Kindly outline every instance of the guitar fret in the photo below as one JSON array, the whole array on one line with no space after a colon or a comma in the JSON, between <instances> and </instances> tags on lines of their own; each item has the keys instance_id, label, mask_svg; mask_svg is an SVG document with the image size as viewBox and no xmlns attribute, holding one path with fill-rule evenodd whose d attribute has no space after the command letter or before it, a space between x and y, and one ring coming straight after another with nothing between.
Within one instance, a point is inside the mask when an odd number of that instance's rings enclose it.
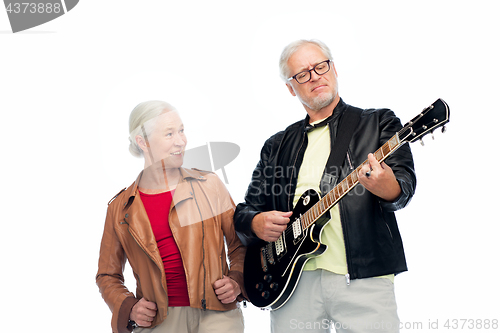
<instances>
[{"instance_id":1,"label":"guitar fret","mask_svg":"<svg viewBox=\"0 0 500 333\"><path fill-rule=\"evenodd\" d=\"M329 192L328 198L329 197L328 203L328 207L330 207L331 208L335 201L334 195L335 194L331 193L331 196Z\"/></svg>"},{"instance_id":2,"label":"guitar fret","mask_svg":"<svg viewBox=\"0 0 500 333\"><path fill-rule=\"evenodd\" d=\"M309 211L308 211L302 216L301 223L303 229L307 228L307 227L309 224Z\"/></svg>"},{"instance_id":3,"label":"guitar fret","mask_svg":"<svg viewBox=\"0 0 500 333\"><path fill-rule=\"evenodd\" d=\"M378 161L382 160L383 156L383 154L381 150L380 149L378 150L374 153L375 158L376 156L377 161Z\"/></svg>"},{"instance_id":4,"label":"guitar fret","mask_svg":"<svg viewBox=\"0 0 500 333\"><path fill-rule=\"evenodd\" d=\"M351 177L354 185L355 184L358 182L358 172L360 171L356 170L356 172L351 173Z\"/></svg>"},{"instance_id":5,"label":"guitar fret","mask_svg":"<svg viewBox=\"0 0 500 333\"><path fill-rule=\"evenodd\" d=\"M311 213L312 212L308 211L302 216L304 216L303 220L304 220L303 226L302 226L304 229L308 227L311 223Z\"/></svg>"},{"instance_id":6,"label":"guitar fret","mask_svg":"<svg viewBox=\"0 0 500 333\"><path fill-rule=\"evenodd\" d=\"M399 139L397 134L396 134L387 142L389 145L391 152L394 148L398 147L399 143Z\"/></svg>"},{"instance_id":7,"label":"guitar fret","mask_svg":"<svg viewBox=\"0 0 500 333\"><path fill-rule=\"evenodd\" d=\"M346 181L349 189L352 185L352 182L350 178L350 176L349 174L346 178Z\"/></svg>"},{"instance_id":8,"label":"guitar fret","mask_svg":"<svg viewBox=\"0 0 500 333\"><path fill-rule=\"evenodd\" d=\"M347 184L345 180L344 180L341 182L343 191L342 195L343 194L344 194L346 193L348 189Z\"/></svg>"},{"instance_id":9,"label":"guitar fret","mask_svg":"<svg viewBox=\"0 0 500 333\"><path fill-rule=\"evenodd\" d=\"M389 145L387 143L383 145L381 149L383 150L384 157L385 156L386 156L390 153L390 149L391 150Z\"/></svg>"}]
</instances>

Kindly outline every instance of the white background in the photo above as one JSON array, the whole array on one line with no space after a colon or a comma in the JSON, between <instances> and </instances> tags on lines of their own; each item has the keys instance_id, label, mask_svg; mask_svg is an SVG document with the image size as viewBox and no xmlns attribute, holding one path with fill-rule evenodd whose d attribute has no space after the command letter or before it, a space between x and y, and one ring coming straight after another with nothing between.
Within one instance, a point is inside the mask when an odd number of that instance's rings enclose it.
<instances>
[{"instance_id":1,"label":"white background","mask_svg":"<svg viewBox=\"0 0 500 333\"><path fill-rule=\"evenodd\" d=\"M2 330L28 332L44 327L55 332L110 332L110 314L94 282L107 201L134 180L143 163L128 153L128 114L137 103L151 99L164 99L181 110L191 148L215 141L235 142L242 148L239 156L225 168L234 202L241 202L265 139L306 115L298 100L291 96L278 75L278 59L283 46L298 38L318 38L330 45L338 74L341 98L357 107L388 107L394 110L404 123L439 97L450 105L451 119L447 133L425 138L426 145L412 144L418 179L417 193L409 206L397 214L410 270L396 277L395 284L400 320L414 331L428 331L429 322L438 322L442 331L447 319L500 320L498 273L498 197L499 176L497 139L499 76L498 36L500 29L495 1L247 1L85 1L60 18L22 33L12 34L6 12L0 9L0 119L3 147L1 165L1 245ZM268 332L269 313L250 306L244 310L247 332ZM127 285L135 291L135 281L127 278Z\"/></svg>"}]
</instances>

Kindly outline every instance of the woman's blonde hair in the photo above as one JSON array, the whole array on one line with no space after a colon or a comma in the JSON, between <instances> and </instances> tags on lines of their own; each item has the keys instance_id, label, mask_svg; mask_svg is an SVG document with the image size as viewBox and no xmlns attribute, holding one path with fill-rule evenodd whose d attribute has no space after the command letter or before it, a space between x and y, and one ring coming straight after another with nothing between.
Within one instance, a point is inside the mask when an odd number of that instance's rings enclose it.
<instances>
[{"instance_id":1,"label":"woman's blonde hair","mask_svg":"<svg viewBox=\"0 0 500 333\"><path fill-rule=\"evenodd\" d=\"M138 134L143 137L151 134L153 130L153 122L149 121L165 112L177 110L171 105L163 101L155 100L143 102L137 105L132 111L129 118L129 150L132 155L138 157L143 157L143 152L136 142L135 138Z\"/></svg>"}]
</instances>

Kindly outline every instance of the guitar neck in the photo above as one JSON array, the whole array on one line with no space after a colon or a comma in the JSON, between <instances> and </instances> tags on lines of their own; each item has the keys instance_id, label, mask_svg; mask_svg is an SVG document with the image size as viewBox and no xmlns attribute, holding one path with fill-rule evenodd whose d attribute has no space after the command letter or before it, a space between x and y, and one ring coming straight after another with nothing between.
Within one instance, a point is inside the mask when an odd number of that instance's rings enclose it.
<instances>
[{"instance_id":1,"label":"guitar neck","mask_svg":"<svg viewBox=\"0 0 500 333\"><path fill-rule=\"evenodd\" d=\"M302 216L301 222L303 229L307 228L317 221L318 219L334 206L351 190L359 183L358 174L361 168L365 165L369 164L368 160L366 160L347 176ZM399 133L397 133L373 154L379 163L383 161L395 151L403 145L403 142L400 140Z\"/></svg>"}]
</instances>

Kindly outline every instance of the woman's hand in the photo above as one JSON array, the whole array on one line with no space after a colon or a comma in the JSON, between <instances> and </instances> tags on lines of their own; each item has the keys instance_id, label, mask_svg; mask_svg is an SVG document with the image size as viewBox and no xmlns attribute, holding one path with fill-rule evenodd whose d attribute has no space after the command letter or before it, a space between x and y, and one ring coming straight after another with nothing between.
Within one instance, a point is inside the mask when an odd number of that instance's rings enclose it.
<instances>
[{"instance_id":1,"label":"woman's hand","mask_svg":"<svg viewBox=\"0 0 500 333\"><path fill-rule=\"evenodd\" d=\"M131 311L130 316L130 320L134 321L138 325L142 327L147 327L151 326L151 323L156 315L157 307L155 303L147 301L143 298L134 305Z\"/></svg>"},{"instance_id":2,"label":"woman's hand","mask_svg":"<svg viewBox=\"0 0 500 333\"><path fill-rule=\"evenodd\" d=\"M237 282L227 276L223 276L223 278L216 281L213 285L214 290L219 300L224 304L228 304L234 302L239 294L241 293L241 289Z\"/></svg>"}]
</instances>

